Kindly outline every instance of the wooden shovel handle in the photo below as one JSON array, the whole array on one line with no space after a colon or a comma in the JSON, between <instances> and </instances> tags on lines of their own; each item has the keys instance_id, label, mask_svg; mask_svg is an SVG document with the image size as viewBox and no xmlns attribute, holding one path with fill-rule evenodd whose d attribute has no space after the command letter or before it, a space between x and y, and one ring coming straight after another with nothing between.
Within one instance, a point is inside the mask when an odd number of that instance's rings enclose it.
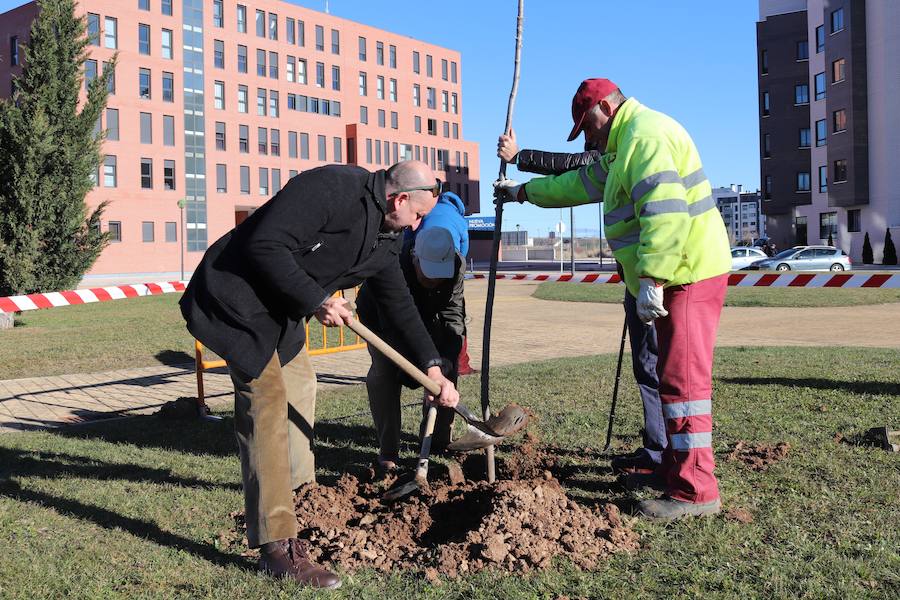
<instances>
[{"instance_id":1,"label":"wooden shovel handle","mask_svg":"<svg viewBox=\"0 0 900 600\"><path fill-rule=\"evenodd\" d=\"M422 371L414 365L357 319L353 317L347 326L369 344L373 346L405 372L419 383L429 392L433 395L439 396L441 392L441 386L435 381L430 378Z\"/></svg>"}]
</instances>

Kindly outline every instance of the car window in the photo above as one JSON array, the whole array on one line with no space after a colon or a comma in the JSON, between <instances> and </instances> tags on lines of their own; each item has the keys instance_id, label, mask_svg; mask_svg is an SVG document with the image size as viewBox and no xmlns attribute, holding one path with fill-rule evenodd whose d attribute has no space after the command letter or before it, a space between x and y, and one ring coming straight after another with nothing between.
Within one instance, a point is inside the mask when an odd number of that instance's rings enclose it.
<instances>
[{"instance_id":1,"label":"car window","mask_svg":"<svg viewBox=\"0 0 900 600\"><path fill-rule=\"evenodd\" d=\"M750 252L753 256L767 256L763 251L756 249L751 249Z\"/></svg>"},{"instance_id":2,"label":"car window","mask_svg":"<svg viewBox=\"0 0 900 600\"><path fill-rule=\"evenodd\" d=\"M835 249L826 248L824 249L816 249L815 254L818 257L829 257L835 255Z\"/></svg>"},{"instance_id":3,"label":"car window","mask_svg":"<svg viewBox=\"0 0 900 600\"><path fill-rule=\"evenodd\" d=\"M815 250L805 250L794 256L794 260L802 260L814 258Z\"/></svg>"},{"instance_id":4,"label":"car window","mask_svg":"<svg viewBox=\"0 0 900 600\"><path fill-rule=\"evenodd\" d=\"M778 258L780 259L787 258L794 254L797 250L793 248L785 250L784 250L774 256L773 258Z\"/></svg>"},{"instance_id":5,"label":"car window","mask_svg":"<svg viewBox=\"0 0 900 600\"><path fill-rule=\"evenodd\" d=\"M744 255L744 251L739 249L736 249L731 252L732 257L739 257Z\"/></svg>"}]
</instances>

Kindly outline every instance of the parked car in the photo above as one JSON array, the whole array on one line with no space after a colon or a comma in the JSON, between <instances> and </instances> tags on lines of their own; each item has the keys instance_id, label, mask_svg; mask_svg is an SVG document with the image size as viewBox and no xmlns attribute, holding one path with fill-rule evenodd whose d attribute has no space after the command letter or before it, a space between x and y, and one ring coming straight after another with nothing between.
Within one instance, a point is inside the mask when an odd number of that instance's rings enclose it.
<instances>
[{"instance_id":1,"label":"parked car","mask_svg":"<svg viewBox=\"0 0 900 600\"><path fill-rule=\"evenodd\" d=\"M757 261L750 265L749 269L785 271L793 270L808 271L829 271L836 272L852 270L852 263L850 257L842 250L829 246L797 246L781 252L772 257Z\"/></svg>"},{"instance_id":2,"label":"parked car","mask_svg":"<svg viewBox=\"0 0 900 600\"><path fill-rule=\"evenodd\" d=\"M764 251L756 247L735 247L731 249L732 263L732 270L739 270L747 268L753 263L760 260L768 258Z\"/></svg>"}]
</instances>

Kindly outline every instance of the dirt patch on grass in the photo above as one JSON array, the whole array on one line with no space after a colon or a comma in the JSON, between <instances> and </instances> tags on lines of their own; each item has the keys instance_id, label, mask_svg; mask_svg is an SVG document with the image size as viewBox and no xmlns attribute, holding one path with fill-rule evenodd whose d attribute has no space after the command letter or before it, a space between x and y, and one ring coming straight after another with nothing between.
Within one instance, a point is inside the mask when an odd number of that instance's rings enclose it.
<instances>
[{"instance_id":1,"label":"dirt patch on grass","mask_svg":"<svg viewBox=\"0 0 900 600\"><path fill-rule=\"evenodd\" d=\"M743 463L754 471L765 471L773 464L786 458L790 449L790 445L784 441L773 445L767 444L751 444L744 441L739 441L733 447L727 456L728 460L736 460Z\"/></svg>"},{"instance_id":2,"label":"dirt patch on grass","mask_svg":"<svg viewBox=\"0 0 900 600\"><path fill-rule=\"evenodd\" d=\"M433 468L429 487L414 496L389 504L382 503L381 495L395 481L393 476L376 480L374 469L361 476L344 475L334 486L309 484L296 491L295 504L301 539L308 540L311 559L349 572L368 567L388 573L398 570L418 572L433 582L443 576L452 578L486 569L520 572L549 568L554 557L565 557L584 570L596 570L612 553L636 551L639 538L614 504L586 508L570 499L559 482L546 467L547 451L528 441L498 467L499 476L524 475L528 477L489 484L464 478L463 473L474 476L465 466L451 463L449 468ZM243 532L238 530L230 542L241 538Z\"/></svg>"},{"instance_id":3,"label":"dirt patch on grass","mask_svg":"<svg viewBox=\"0 0 900 600\"><path fill-rule=\"evenodd\" d=\"M752 513L748 509L740 507L730 507L724 514L725 519L743 524L748 524L753 522L754 518Z\"/></svg>"}]
</instances>

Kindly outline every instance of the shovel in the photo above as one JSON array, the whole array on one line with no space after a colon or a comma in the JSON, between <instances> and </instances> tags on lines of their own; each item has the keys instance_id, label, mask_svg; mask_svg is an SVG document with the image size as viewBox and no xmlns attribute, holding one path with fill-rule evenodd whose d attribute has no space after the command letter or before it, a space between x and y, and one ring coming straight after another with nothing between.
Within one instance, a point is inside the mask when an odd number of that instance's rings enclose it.
<instances>
[{"instance_id":1,"label":"shovel","mask_svg":"<svg viewBox=\"0 0 900 600\"><path fill-rule=\"evenodd\" d=\"M515 404L509 404L497 414L492 416L486 421L482 421L464 405L458 404L453 410L467 422L467 433L447 446L450 451L469 451L495 445L525 427L528 421L528 415L523 408ZM440 386L357 319L353 319L348 326L353 331L378 350L432 394L440 395Z\"/></svg>"}]
</instances>

